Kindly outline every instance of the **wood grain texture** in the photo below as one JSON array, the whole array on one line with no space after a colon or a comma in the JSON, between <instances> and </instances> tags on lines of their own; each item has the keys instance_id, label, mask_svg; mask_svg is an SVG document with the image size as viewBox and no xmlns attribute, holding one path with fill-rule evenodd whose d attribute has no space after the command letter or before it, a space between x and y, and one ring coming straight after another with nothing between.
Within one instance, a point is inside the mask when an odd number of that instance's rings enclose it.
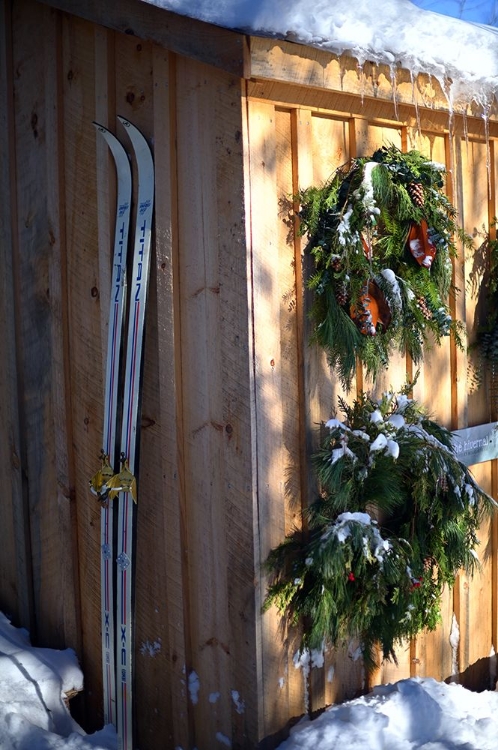
<instances>
[{"instance_id":1,"label":"wood grain texture","mask_svg":"<svg viewBox=\"0 0 498 750\"><path fill-rule=\"evenodd\" d=\"M51 317L51 395L53 407L53 420L50 427L53 434L56 483L54 490L55 501L52 521L56 527L59 548L58 575L61 581L55 583L56 594L60 599L59 585L64 594L62 598L64 631L64 642L80 652L81 648L81 637L77 529L74 483L74 457L72 449L72 425L70 415L71 392L69 378L69 323L67 289L66 224L65 206L61 198L64 191L64 147L62 122L63 118L61 20L59 14L45 8L44 59L45 85L47 93L46 115L46 129L47 215L50 252L48 276Z\"/></svg>"},{"instance_id":2,"label":"wood grain texture","mask_svg":"<svg viewBox=\"0 0 498 750\"><path fill-rule=\"evenodd\" d=\"M492 572L489 556L489 529L486 523L480 533L481 547L479 555L482 561L482 570L471 579L462 572L458 576L454 589L454 611L460 630L458 657L459 680L464 684L474 687L482 683L484 673L487 679L484 687L488 687L489 673L482 661L474 667L474 663L489 656L492 643L492 617L489 607L489 594L487 603L483 602L483 590L490 591ZM454 164L456 177L452 186L460 215L460 220L467 233L474 238L475 245L479 245L479 234L488 223L488 183L486 165L486 144L478 143L468 139L456 140L453 144ZM466 354L455 353L456 373L455 405L454 413L459 425L472 425L487 422L491 414L486 385L471 392ZM455 278L458 286L465 289L465 294L454 303L466 324L468 345L475 340L477 301L475 292L482 284L484 269L480 263L475 263L480 253L473 256L461 250L455 264ZM488 462L472 468L476 478L486 489L491 490L491 466ZM486 175L486 179L479 179L478 175ZM476 631L477 617L480 623Z\"/></svg>"},{"instance_id":3,"label":"wood grain texture","mask_svg":"<svg viewBox=\"0 0 498 750\"><path fill-rule=\"evenodd\" d=\"M113 222L116 203L116 177L114 164L107 143L99 136L95 141L98 245L100 309L101 334L100 338L102 346L101 362L105 364L107 355L108 313L110 305L112 265L110 261L108 248L113 248L114 232ZM115 46L113 33L100 26L94 26L94 60L95 70L99 72L95 77L95 88L94 115L95 121L121 136L122 132L115 129L116 118Z\"/></svg>"},{"instance_id":4,"label":"wood grain texture","mask_svg":"<svg viewBox=\"0 0 498 750\"><path fill-rule=\"evenodd\" d=\"M308 290L306 297L305 317L306 323L306 360L307 388L303 396L308 416L308 466L311 470L310 457L318 448L323 438L323 423L332 416L340 417L338 399L343 397L348 403L353 399L358 385L353 376L351 391L347 394L336 373L328 364L326 355L319 346L310 344L313 328L309 315L314 295ZM331 177L337 168L346 163L353 154L354 143L348 121L322 113L311 113L311 147L312 179L307 185L323 183ZM321 699L326 704L347 699L362 689L364 678L361 662L352 660L348 644L340 648L325 651L324 667L319 671L313 668L311 685L313 709L318 709ZM315 474L310 471L310 501L318 497L319 488ZM303 270L306 280L312 275L313 261L307 253ZM305 111L301 110L301 118Z\"/></svg>"},{"instance_id":5,"label":"wood grain texture","mask_svg":"<svg viewBox=\"0 0 498 750\"><path fill-rule=\"evenodd\" d=\"M26 432L26 470L30 523L34 597L38 623L32 637L49 646L77 645L76 605L74 593L76 585L71 543L67 546L61 528L71 536L73 515L68 464L68 448L65 422L58 423L64 413L64 313L62 307L62 285L60 227L61 217L55 204L60 172L59 150L55 147L53 129L59 106L57 39L57 29L53 15L45 7L32 3L17 4L13 11L14 65L17 72L14 80L16 141L18 269L17 293L22 301L18 332L20 389L24 412L23 428ZM34 46L31 42L40 29L44 30L48 45Z\"/></svg>"},{"instance_id":6,"label":"wood grain texture","mask_svg":"<svg viewBox=\"0 0 498 750\"><path fill-rule=\"evenodd\" d=\"M212 746L216 736L231 737L234 745L244 747L252 741L256 715L256 692L254 666L255 621L251 439L248 344L248 298L245 232L243 222L242 119L239 81L205 66L179 58L177 64L177 149L179 269L178 273L183 425L181 445L188 578L190 655L185 678L192 687L199 680L199 694L189 697L195 728L195 741L200 749Z\"/></svg>"},{"instance_id":7,"label":"wood grain texture","mask_svg":"<svg viewBox=\"0 0 498 750\"><path fill-rule=\"evenodd\" d=\"M306 238L300 236L298 214L301 205L296 197L300 190L313 185L313 138L312 113L308 110L293 109L289 112L291 140L292 189L288 191L293 197L293 225L295 286L296 294L296 322L297 364L296 381L298 385L298 401L296 410L299 417L299 459L298 464L302 511L315 499L317 491L316 480L311 466L310 457L316 448L320 416L317 412L317 399L311 400L311 394L319 390L319 378L314 376L324 363L317 347L310 347L309 338L311 323L309 316L310 293L306 287L307 271L310 260L309 255L305 254ZM312 667L306 688L309 692L309 709L326 704L324 670ZM299 524L303 523L304 519L299 518Z\"/></svg>"},{"instance_id":8,"label":"wood grain texture","mask_svg":"<svg viewBox=\"0 0 498 750\"><path fill-rule=\"evenodd\" d=\"M278 224L278 212L275 109L271 104L249 103L249 132L251 199L251 226L254 320L254 377L256 412L259 519L259 563L263 563L271 549L284 539L286 531L286 505L285 482L286 461L283 430L285 397L282 380L282 362L280 349L281 303L278 274L279 261ZM262 672L258 689L263 695L264 735L272 734L284 725L290 716L298 716L306 710L303 702L292 703L297 681L304 678L292 666L292 658L299 644L294 634L287 632L274 611L270 610L263 615L259 621L262 655ZM263 573L259 578L258 593L260 606L265 596L268 579ZM266 323L269 319L273 324L269 330Z\"/></svg>"},{"instance_id":9,"label":"wood grain texture","mask_svg":"<svg viewBox=\"0 0 498 750\"><path fill-rule=\"evenodd\" d=\"M305 443L304 401L302 389L303 367L302 332L298 331L298 320L303 312L297 301L296 256L294 241L293 208L292 122L291 113L287 110L275 109L274 115L275 161L275 184L278 201L278 219L276 229L277 251L274 256L274 264L276 271L276 294L279 298L278 313L279 348L278 355L280 378L282 413L282 433L280 440L282 450L284 491L285 495L285 533L289 534L302 523L302 510L307 504L306 496L307 488L303 481L305 474L304 463L306 456L303 447ZM310 701L309 689L304 672L295 675L299 679L287 679L290 706L302 706L303 712ZM289 669L297 670L294 664L289 663Z\"/></svg>"},{"instance_id":10,"label":"wood grain texture","mask_svg":"<svg viewBox=\"0 0 498 750\"><path fill-rule=\"evenodd\" d=\"M498 514L494 514L491 520L491 546L492 554L490 562L491 566L492 612L492 640L495 653L498 649L498 531ZM489 141L489 156L491 168L489 177L488 218L490 225L490 239L496 240L496 228L495 219L498 215L497 174L497 166L496 159L497 153L495 141ZM491 493L494 498L498 498L498 460L493 460L491 464ZM493 421L497 421L498 413L498 403L495 390L496 383L492 383L492 396L491 413ZM494 678L496 683L498 676L496 668Z\"/></svg>"},{"instance_id":11,"label":"wood grain texture","mask_svg":"<svg viewBox=\"0 0 498 750\"><path fill-rule=\"evenodd\" d=\"M6 494L5 502L1 504L0 528L4 530L0 552L0 608L17 624L31 629L34 623L33 596L30 563L29 516L23 484L24 432L22 425L23 410L18 387L19 341L18 333L20 300L16 290L18 283L17 256L18 252L17 223L16 157L13 76L12 23L10 4L2 2L0 6L0 96L5 105L0 111L0 193L4 198L1 203L0 230L0 261L3 271L0 280L0 318L4 339L4 354L0 363L0 471Z\"/></svg>"},{"instance_id":12,"label":"wood grain texture","mask_svg":"<svg viewBox=\"0 0 498 750\"><path fill-rule=\"evenodd\" d=\"M415 106L447 111L448 105L447 98L434 78L422 72L417 75L414 79L408 70L399 68L394 73L389 66L368 61L361 66L356 59L345 54L339 56L331 52L298 44L280 39L263 38L250 36L249 40L250 46L250 69L251 77L303 86L309 89L329 89L333 91L345 91L356 96L362 102L369 99L390 101L392 108L391 120L399 120L399 108L402 103L412 105L412 112L416 116ZM466 115L480 114L480 108L473 103L467 107Z\"/></svg>"},{"instance_id":13,"label":"wood grain texture","mask_svg":"<svg viewBox=\"0 0 498 750\"><path fill-rule=\"evenodd\" d=\"M97 207L97 162L96 131L92 124L95 117L96 40L93 26L70 16L63 16L61 33L62 55L63 108L61 125L64 136L64 201L66 217L65 233L66 243L69 361L68 384L71 395L70 419L73 433L75 499L77 511L77 524L82 635L80 658L86 677L88 692L86 703L89 728L96 729L102 722L101 691L100 588L100 507L89 491L88 482L97 469L102 440L102 429L104 368L103 319L107 317L108 309L101 300L101 289L99 252L110 253L110 248L99 248L99 219Z\"/></svg>"},{"instance_id":14,"label":"wood grain texture","mask_svg":"<svg viewBox=\"0 0 498 750\"><path fill-rule=\"evenodd\" d=\"M176 135L176 110L175 61L173 56L154 45L151 59L146 58L144 69L152 62L152 82L154 149L156 184L155 209L155 240L151 266L151 277L145 346L144 387L141 448L143 461L140 482L140 501L137 544L136 655L137 732L144 747L153 748L159 736L164 738L165 747L189 747L192 743L193 731L185 682L185 665L189 660L187 593L184 515L182 485L182 460L179 450L179 435L181 431L181 398L178 293L175 284L178 272L178 249L176 195L176 161L173 146Z\"/></svg>"},{"instance_id":15,"label":"wood grain texture","mask_svg":"<svg viewBox=\"0 0 498 750\"><path fill-rule=\"evenodd\" d=\"M396 108L398 116L394 117L394 105L392 100L385 100L358 95L345 89L319 89L308 86L275 80L268 80L255 78L247 82L248 93L252 98L271 101L276 105L306 108L316 113L335 115L343 121L348 117L362 118L371 122L383 123L393 127L402 125L414 131L422 130L430 134L447 133L450 125L450 118L447 109L439 110L405 104L398 102ZM484 143L486 139L483 117L469 115L465 117L453 112L451 120L452 130L455 135L464 138L470 133ZM498 123L492 117L489 122L489 136L494 139L498 134Z\"/></svg>"},{"instance_id":16,"label":"wood grain texture","mask_svg":"<svg viewBox=\"0 0 498 750\"><path fill-rule=\"evenodd\" d=\"M413 397L429 411L431 416L448 429L452 428L453 405L452 400L452 377L451 342L449 336L438 346L433 344L431 348L425 347L423 362L413 365L412 376L418 372L418 377L413 392ZM453 654L450 642L450 637L453 620L453 590L445 589L442 599L441 616L441 625L433 632L423 633L412 643L410 668L412 676L432 676L444 681L452 674L453 662ZM410 148L415 148L432 160L441 164L445 164L449 174L452 166L446 163L447 152L445 138L441 135L430 134L413 130L408 137Z\"/></svg>"},{"instance_id":17,"label":"wood grain texture","mask_svg":"<svg viewBox=\"0 0 498 750\"><path fill-rule=\"evenodd\" d=\"M227 29L173 13L157 6L137 0L121 0L119 4L105 4L97 0L50 0L47 4L62 11L93 23L136 38L135 41L145 40L154 42L171 51L214 66L241 77L248 76L249 63L247 38L241 34Z\"/></svg>"}]
</instances>

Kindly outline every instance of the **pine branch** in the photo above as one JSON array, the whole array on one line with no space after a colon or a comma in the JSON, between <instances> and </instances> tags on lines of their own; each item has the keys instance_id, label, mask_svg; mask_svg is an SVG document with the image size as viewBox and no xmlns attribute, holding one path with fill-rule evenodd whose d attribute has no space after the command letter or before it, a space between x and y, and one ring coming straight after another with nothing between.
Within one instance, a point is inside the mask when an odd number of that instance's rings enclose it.
<instances>
[{"instance_id":1,"label":"pine branch","mask_svg":"<svg viewBox=\"0 0 498 750\"><path fill-rule=\"evenodd\" d=\"M292 623L303 626L302 648L321 648L324 640L335 647L344 639L356 638L360 642L366 666L373 665L376 643L380 644L384 658L395 658L395 647L404 639L413 637L423 630L435 628L440 620L440 604L444 585L451 585L458 570L463 567L471 574L477 567L478 531L483 517L497 505L476 483L467 467L460 462L453 451L451 433L425 415L419 406L407 396L414 384L408 384L399 395L387 394L378 402L363 393L351 405L339 398L345 421L334 419L327 423L329 434L312 460L322 490L320 498L308 510L307 535L297 531L269 554L268 565L274 578L268 590L265 607L273 605Z\"/></svg>"}]
</instances>

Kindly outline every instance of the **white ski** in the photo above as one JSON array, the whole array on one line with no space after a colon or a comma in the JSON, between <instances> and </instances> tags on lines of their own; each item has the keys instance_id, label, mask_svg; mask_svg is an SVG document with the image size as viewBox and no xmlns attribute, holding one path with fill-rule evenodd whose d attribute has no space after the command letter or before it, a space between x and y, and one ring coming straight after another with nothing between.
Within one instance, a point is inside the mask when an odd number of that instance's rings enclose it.
<instances>
[{"instance_id":1,"label":"white ski","mask_svg":"<svg viewBox=\"0 0 498 750\"><path fill-rule=\"evenodd\" d=\"M151 152L146 140L137 128L124 118L119 117L129 136L136 158L138 178L138 192L129 307L121 441L121 471L113 480L113 490L118 491L117 579L116 620L117 636L117 718L118 746L120 750L133 750L132 661L133 643L132 639L134 508L136 501L136 482L134 476L137 469L136 462L143 341L146 301L150 261L151 236L154 194L154 168Z\"/></svg>"},{"instance_id":2,"label":"white ski","mask_svg":"<svg viewBox=\"0 0 498 750\"><path fill-rule=\"evenodd\" d=\"M100 469L90 482L91 489L102 501L101 520L101 620L104 718L105 724L116 724L116 677L115 668L113 558L113 512L108 500L108 490L107 483L115 473L114 468L117 457L116 435L117 431L117 410L120 356L122 339L122 327L126 298L126 263L130 214L132 180L129 159L119 140L104 126L94 123L97 130L105 139L114 157L117 179L117 200L111 287L105 384L103 440Z\"/></svg>"}]
</instances>

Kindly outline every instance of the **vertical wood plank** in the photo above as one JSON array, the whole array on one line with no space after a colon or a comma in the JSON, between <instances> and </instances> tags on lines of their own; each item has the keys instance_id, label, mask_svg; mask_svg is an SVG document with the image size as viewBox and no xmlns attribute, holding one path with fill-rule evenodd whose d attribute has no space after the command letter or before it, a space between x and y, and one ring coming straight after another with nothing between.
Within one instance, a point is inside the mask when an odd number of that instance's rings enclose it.
<instances>
[{"instance_id":1,"label":"vertical wood plank","mask_svg":"<svg viewBox=\"0 0 498 750\"><path fill-rule=\"evenodd\" d=\"M247 94L247 82L242 88L242 132L244 179L244 207L245 213L246 271L248 283L248 353L250 366L249 375L250 390L249 399L249 415L251 426L250 452L252 469L251 480L251 496L253 511L253 550L256 569L255 582L255 608L257 615L255 621L255 654L256 696L255 700L256 716L255 725L258 739L264 738L266 733L264 676L265 672L265 629L263 624L262 607L265 593L264 584L261 580L259 564L261 557L261 543L262 531L259 520L258 451L257 429L259 405L255 363L255 352L256 300L254 292L252 239L252 220L251 162L252 156L251 142L252 128L252 111ZM283 687L284 681L278 684Z\"/></svg>"},{"instance_id":2,"label":"vertical wood plank","mask_svg":"<svg viewBox=\"0 0 498 750\"><path fill-rule=\"evenodd\" d=\"M153 88L153 122L156 184L155 209L155 244L152 265L145 347L144 392L141 447L143 463L140 481L137 552L136 628L137 632L136 673L137 728L141 746L153 748L160 736L166 747L190 747L193 743L193 732L189 720L188 696L185 681L185 665L190 661L188 637L188 585L186 581L186 534L181 483L182 468L178 437L181 429L181 350L179 332L178 290L175 286L178 273L178 252L175 142L176 134L176 109L175 60L165 51L155 45L152 50Z\"/></svg>"},{"instance_id":3,"label":"vertical wood plank","mask_svg":"<svg viewBox=\"0 0 498 750\"><path fill-rule=\"evenodd\" d=\"M21 388L25 412L24 427L27 438L26 450L34 592L37 621L35 638L48 646L77 645L76 605L74 592L76 588L72 554L74 550L72 500L65 427L64 314L62 307L62 289L60 229L61 218L55 205L59 202L60 153L54 147L59 99L58 80L59 62L58 57L56 16L43 6L33 3L17 4L14 9L14 59L18 75L15 81L15 112L17 139L17 182L19 270L18 292L22 300L19 332L21 341ZM31 44L41 28L48 46ZM56 424L62 418L63 425Z\"/></svg>"},{"instance_id":4,"label":"vertical wood plank","mask_svg":"<svg viewBox=\"0 0 498 750\"><path fill-rule=\"evenodd\" d=\"M460 671L465 672L483 656L489 655L492 643L492 632L491 598L489 594L491 589L491 571L490 560L486 556L489 534L489 526L486 522L482 528L479 535L481 546L479 553L483 569L470 580L461 575L465 606L461 630L462 646L460 660ZM479 234L488 224L488 184L486 162L486 144L469 141L462 147L461 154L463 209L463 218L466 231L479 243ZM481 388L468 396L468 425L481 424L489 421L491 417L490 402L488 397L489 381L487 377ZM477 300L467 293L466 300L466 320L470 345L475 339L477 311ZM491 468L489 462L472 468L478 482L487 490L491 490ZM489 668L485 665L481 665L481 675L478 667L474 667L472 672L462 677L463 682L476 687L483 678L489 678ZM470 287L469 281L472 259L466 257L465 276L468 291ZM472 281L481 286L483 268ZM487 682L483 687L489 687Z\"/></svg>"},{"instance_id":5,"label":"vertical wood plank","mask_svg":"<svg viewBox=\"0 0 498 750\"><path fill-rule=\"evenodd\" d=\"M491 571L492 609L492 640L495 654L498 650L498 514L495 513L491 520ZM497 204L497 170L498 166L496 162L497 150L495 141L491 141L489 145L490 151L490 189L488 199L488 220L490 239L497 240L496 219L498 215ZM495 500L498 496L498 459L491 462L491 493ZM494 422L498 419L498 404L492 387L492 396L491 417ZM494 679L496 685L497 674L495 669ZM492 683L491 690L496 686Z\"/></svg>"},{"instance_id":6,"label":"vertical wood plank","mask_svg":"<svg viewBox=\"0 0 498 750\"><path fill-rule=\"evenodd\" d=\"M4 197L0 209L0 261L3 271L0 280L0 322L4 337L4 354L0 362L0 422L2 426L0 433L0 471L6 495L0 511L0 526L4 531L0 554L0 605L3 611L13 618L14 623L33 630L34 620L30 563L29 518L22 476L24 458L20 394L18 386L19 304L19 295L15 292L19 279L16 257L18 253L17 230L16 155L14 109L14 94L11 4L0 2L0 96L5 105L0 111L0 194Z\"/></svg>"},{"instance_id":7,"label":"vertical wood plank","mask_svg":"<svg viewBox=\"0 0 498 750\"><path fill-rule=\"evenodd\" d=\"M230 737L230 712L226 697L230 690L228 674L229 644L228 623L223 615L223 597L227 584L227 564L223 514L224 484L219 470L224 436L220 380L220 331L218 326L220 285L213 199L216 195L216 171L211 137L213 125L206 108L208 88L200 79L199 71L182 59L178 66L178 91L177 134L188 133L188 139L182 138L178 144L179 224L182 260L179 279L180 287L184 435L182 448L184 452L184 482L186 501L187 547L189 558L189 588L190 634L192 645L191 662L186 664L186 687L195 724L195 742L202 747L213 741L217 732ZM216 694L225 696L225 700L211 704L208 696ZM210 118L201 128L202 117Z\"/></svg>"},{"instance_id":8,"label":"vertical wood plank","mask_svg":"<svg viewBox=\"0 0 498 750\"><path fill-rule=\"evenodd\" d=\"M352 118L349 122L349 127L351 146L351 156L362 157L372 155L375 151L383 146L392 144L403 150L405 134L399 127L393 126L392 128L362 119ZM388 367L381 371L375 379L367 375L362 369L358 368L359 377L357 385L358 391L365 390L375 398L380 398L383 392L399 389L406 381L408 364L405 355L396 351L391 354ZM366 683L368 688L380 682L396 680L410 675L410 650L408 645L398 648L398 664L387 662L380 664L378 668L368 675Z\"/></svg>"},{"instance_id":9,"label":"vertical wood plank","mask_svg":"<svg viewBox=\"0 0 498 750\"><path fill-rule=\"evenodd\" d=\"M442 338L440 346L425 347L423 362L418 365L414 365L414 369L419 370L420 374L413 392L414 397L429 410L432 417L436 419L446 428L452 429L451 381L452 377L451 366L450 337ZM423 133L414 140L413 146L429 159L445 165L448 172L451 167L446 161L446 146L444 137Z\"/></svg>"},{"instance_id":10,"label":"vertical wood plank","mask_svg":"<svg viewBox=\"0 0 498 750\"><path fill-rule=\"evenodd\" d=\"M482 242L483 234L488 228L488 184L486 164L486 144L472 141L462 145L461 156L462 181L461 190L463 198L462 214L464 223L464 228L473 239L477 247ZM468 333L468 344L472 344L476 339L477 320L479 312L477 298L469 292L473 289L478 289L482 286L486 269L484 264L475 265L474 258L469 256L465 258L465 287L467 291L465 311L466 315L465 319ZM490 386L489 378L486 378L482 387L469 393L468 400L468 425L480 424L490 421L491 415L491 403L488 394Z\"/></svg>"},{"instance_id":11,"label":"vertical wood plank","mask_svg":"<svg viewBox=\"0 0 498 750\"><path fill-rule=\"evenodd\" d=\"M316 496L316 483L310 460L314 447L320 416L310 417L317 402L312 403L310 390L316 387L318 381L314 371L319 359L318 347L309 347L311 322L308 314L310 293L306 286L309 275L310 258L309 254L305 255L306 238L299 235L299 222L295 215L293 228L296 301L297 372L298 396L297 412L299 416L298 441L298 467L300 479L301 509L306 508ZM313 147L312 114L309 110L293 109L290 114L291 135L292 193L296 197L300 190L313 185ZM309 679L309 710L312 711L326 704L323 670L312 664ZM296 198L293 205L295 214L301 209Z\"/></svg>"},{"instance_id":12,"label":"vertical wood plank","mask_svg":"<svg viewBox=\"0 0 498 750\"><path fill-rule=\"evenodd\" d=\"M450 349L451 355L452 376L451 391L452 415L452 429L458 429L468 425L467 347L469 343L469 331L467 325L467 278L465 250L460 241L457 245L458 256L453 260L453 285L462 292L450 298L450 309L453 316L464 323L467 328L467 333L466 345L463 352L453 344ZM447 134L445 138L446 152L445 164L452 170L445 187L448 197L456 208L460 226L468 231L463 178L464 169L462 159L464 152L468 154L468 150L460 139L450 138Z\"/></svg>"},{"instance_id":13,"label":"vertical wood plank","mask_svg":"<svg viewBox=\"0 0 498 750\"><path fill-rule=\"evenodd\" d=\"M80 651L81 643L77 530L72 443L72 429L70 412L71 396L69 381L69 343L67 295L67 270L65 221L66 217L62 198L64 190L64 174L61 79L62 73L61 22L60 14L45 8L44 57L45 83L47 92L46 113L46 154L48 234L51 250L49 259L48 276L51 316L51 395L53 410L51 429L53 433L56 485L54 489L55 507L52 515L57 527L60 548L58 561L63 597L63 615L64 643ZM56 591L55 596L60 596L60 592Z\"/></svg>"},{"instance_id":14,"label":"vertical wood plank","mask_svg":"<svg viewBox=\"0 0 498 750\"><path fill-rule=\"evenodd\" d=\"M453 607L455 624L459 629L459 640L452 661L452 672L458 673L451 679L460 680L457 674L463 671L468 661L468 579L462 570L456 578L453 590ZM467 353L459 351L454 342L450 345L452 428L457 429L467 425L468 404L467 399ZM465 220L461 156L462 144L460 140L445 136L446 163L450 173L446 186L447 196L457 209L460 226L463 226ZM450 295L450 310L453 317L466 323L466 297L467 293L465 263L465 251L461 243L457 243L457 257L453 259L453 285L463 292L459 295Z\"/></svg>"},{"instance_id":15,"label":"vertical wood plank","mask_svg":"<svg viewBox=\"0 0 498 750\"><path fill-rule=\"evenodd\" d=\"M281 306L278 275L278 214L275 110L271 104L248 102L251 196L251 231L253 272L254 366L256 409L260 560L262 564L271 550L284 539L286 530L285 505L285 476L286 462L283 444L283 423L282 361L280 355L280 326ZM264 731L267 736L285 726L289 717L302 714L305 710L303 703L293 704L292 697L299 694L297 683L302 677L292 665L292 656L296 649L292 633L282 632L283 624L272 609L263 615L261 622L261 644L263 655L263 683L260 687L264 692ZM267 576L263 574L260 580L260 605L264 598L268 581Z\"/></svg>"},{"instance_id":16,"label":"vertical wood plank","mask_svg":"<svg viewBox=\"0 0 498 750\"><path fill-rule=\"evenodd\" d=\"M105 365L107 356L108 316L110 305L112 267L108 251L103 253L103 249L112 247L114 227L113 221L116 202L116 180L115 169L108 145L103 138L97 137L95 142L96 154L96 181L99 277L101 321L101 343L103 347L101 362ZM115 132L119 137L123 134L115 128L116 119L115 98L115 55L114 34L99 26L94 26L94 45L95 69L98 73L95 78L95 121Z\"/></svg>"},{"instance_id":17,"label":"vertical wood plank","mask_svg":"<svg viewBox=\"0 0 498 750\"><path fill-rule=\"evenodd\" d=\"M179 267L178 275L180 316L183 429L181 449L183 456L183 483L188 563L190 662L185 666L190 705L195 724L195 742L199 748L210 748L217 737L230 738L235 746L251 743L257 718L256 674L252 655L255 647L255 610L254 580L260 572L254 568L251 441L248 340L248 292L245 229L243 223L242 119L239 82L211 68L179 58L177 65L177 143Z\"/></svg>"},{"instance_id":18,"label":"vertical wood plank","mask_svg":"<svg viewBox=\"0 0 498 750\"><path fill-rule=\"evenodd\" d=\"M275 130L275 186L278 205L277 250L272 260L276 270L277 292L280 302L277 321L280 341L279 356L281 378L283 473L285 500L285 533L290 534L302 521L301 511L306 501L303 494L306 490L302 483L304 454L302 447L305 437L303 431L300 384L302 380L302 341L299 337L298 316L302 307L298 305L296 275L296 257L294 243L293 207L292 122L291 111L276 109L274 114ZM299 680L288 680L290 705L300 705L304 707L310 702L308 681L303 671ZM297 650L297 645L292 647L295 655Z\"/></svg>"},{"instance_id":19,"label":"vertical wood plank","mask_svg":"<svg viewBox=\"0 0 498 750\"><path fill-rule=\"evenodd\" d=\"M308 413L308 459L318 448L322 437L320 425L329 418L338 414L338 399L342 397L347 403L353 400L359 385L354 376L350 392L345 391L335 371L329 366L325 352L319 346L307 344L306 369L307 389L305 395ZM311 152L313 184L319 185L331 178L337 169L353 156L354 143L348 121L313 112L311 120L312 135ZM364 672L361 660L353 661L348 646L326 651L323 670L312 669L313 708L318 709L321 695L325 704L347 699L357 694L364 687ZM313 299L313 293L308 291L305 301L306 334L308 343L312 335L312 327L309 315ZM311 501L317 498L319 489L315 474L308 463ZM314 270L311 256L305 256L305 274L308 279Z\"/></svg>"},{"instance_id":20,"label":"vertical wood plank","mask_svg":"<svg viewBox=\"0 0 498 750\"><path fill-rule=\"evenodd\" d=\"M134 621L132 627L133 655L133 704L136 720L135 741L145 748L152 747L158 735L172 746L174 733L182 732L182 715L186 711L179 707L177 731L172 720L171 685L174 677L166 682L159 678L170 670L168 619L166 547L163 536L166 505L164 473L162 469L165 431L161 431L160 378L160 355L157 286L157 246L154 241L151 248L150 273L145 323L140 420L136 466L137 484L137 509L135 523L136 545L134 580ZM116 113L132 122L141 132L154 150L155 105L153 84L154 66L153 45L131 35L115 34L113 38L114 63L115 67L110 85ZM136 219L138 174L132 146L121 125L116 124L116 130L130 156L133 176L133 196L132 227ZM155 215L160 217L162 207L155 204ZM167 186L169 173L161 172ZM174 362L172 352L168 352L169 364ZM129 258L133 250L133 239L130 246ZM147 684L152 686L150 690L144 689Z\"/></svg>"},{"instance_id":21,"label":"vertical wood plank","mask_svg":"<svg viewBox=\"0 0 498 750\"><path fill-rule=\"evenodd\" d=\"M441 346L425 347L423 362L413 368L419 371L419 376L413 391L414 398L427 409L431 417L447 428L451 430L453 409L451 396L452 385L451 341L449 337L442 340ZM412 676L432 676L442 681L451 675L453 654L450 639L453 617L453 590L445 589L441 603L441 625L433 632L421 633L412 645L412 655L411 672ZM446 165L447 172L451 169L451 165L446 163L447 151L444 137L428 133L417 133L412 139L412 147L417 149L429 159Z\"/></svg>"},{"instance_id":22,"label":"vertical wood plank","mask_svg":"<svg viewBox=\"0 0 498 750\"><path fill-rule=\"evenodd\" d=\"M71 417L73 435L75 496L76 500L82 628L83 639L80 657L87 687L86 705L88 730L98 728L102 721L102 685L100 623L100 507L88 490L88 479L95 473L102 440L104 360L103 322L109 308L101 300L97 196L96 131L91 122L95 119L96 40L93 25L64 14L62 18L62 91L63 100L62 125L64 136L64 200L66 215L65 230L66 250L69 353L69 385L71 396Z\"/></svg>"}]
</instances>

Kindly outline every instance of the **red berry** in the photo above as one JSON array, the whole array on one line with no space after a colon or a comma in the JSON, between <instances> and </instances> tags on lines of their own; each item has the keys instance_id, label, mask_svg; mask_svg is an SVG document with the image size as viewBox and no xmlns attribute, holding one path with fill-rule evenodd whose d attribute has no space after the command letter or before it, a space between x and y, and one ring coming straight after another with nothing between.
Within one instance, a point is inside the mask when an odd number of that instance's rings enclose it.
<instances>
[{"instance_id":1,"label":"red berry","mask_svg":"<svg viewBox=\"0 0 498 750\"><path fill-rule=\"evenodd\" d=\"M355 577L353 573L351 571L348 575L348 580L350 581L354 581L355 579Z\"/></svg>"}]
</instances>

